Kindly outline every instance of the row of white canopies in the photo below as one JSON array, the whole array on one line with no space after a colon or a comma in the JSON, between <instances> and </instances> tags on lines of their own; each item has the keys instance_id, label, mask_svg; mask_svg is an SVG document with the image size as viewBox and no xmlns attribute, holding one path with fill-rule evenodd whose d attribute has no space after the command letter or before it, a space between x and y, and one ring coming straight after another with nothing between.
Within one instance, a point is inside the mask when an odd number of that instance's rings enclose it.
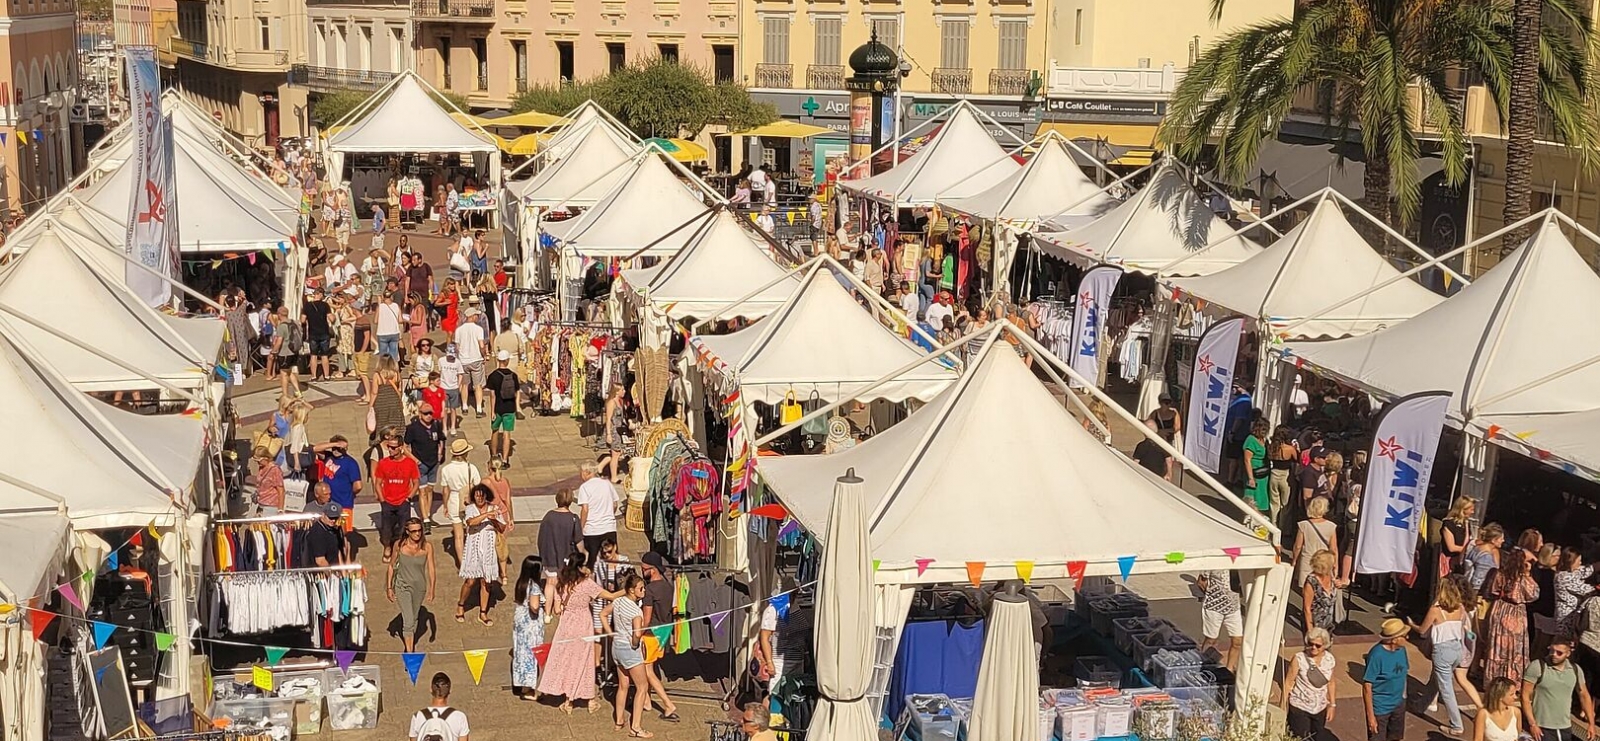
<instances>
[{"instance_id":1,"label":"row of white canopies","mask_svg":"<svg viewBox=\"0 0 1600 741\"><path fill-rule=\"evenodd\" d=\"M226 337L221 318L180 316L147 306L125 283L130 270L146 269L131 262L122 245L133 186L132 136L124 128L90 155L90 174L21 225L5 243L0 271L0 417L0 446L14 453L0 462L0 528L8 547L0 566L0 713L6 736L35 741L44 737L44 655L30 630L30 608L46 608L60 585L69 583L77 595L89 595L93 583L77 577L97 569L121 542L102 538L106 530L137 531L152 527L159 537L160 579L175 640L155 686L157 698L189 693L191 570L199 562L205 517L215 495L211 461L220 438L218 410L226 387L215 376ZM294 239L299 199L279 189L215 125L169 93L162 102L174 120L175 163L184 208L175 210L185 251L272 250ZM138 414L97 399L112 392L137 392L176 413ZM84 629L81 615L60 623Z\"/></svg>"},{"instance_id":2,"label":"row of white canopies","mask_svg":"<svg viewBox=\"0 0 1600 741\"><path fill-rule=\"evenodd\" d=\"M1600 481L1600 357L1599 328L1569 320L1600 303L1600 279L1574 248L1568 235L1596 236L1553 209L1526 220L1533 236L1472 283L1450 269L1446 260L1501 236L1505 229L1435 258L1394 234L1390 238L1418 256L1417 266L1404 270L1374 251L1346 217L1371 218L1338 192L1327 188L1293 205L1311 207L1309 217L1265 248L1216 217L1183 168L1170 160L1157 164L1147 186L1119 204L1087 179L1061 141L1037 141L1037 153L1021 165L990 137L971 106L956 105L932 141L891 171L841 184L849 192L902 207L934 205L1030 232L1036 250L1084 266L1104 264L1155 276L1178 296L1219 313L1242 314L1255 321L1261 339L1266 399L1280 398L1293 378L1279 359L1307 366L1385 398L1433 390L1452 391L1451 424L1494 443L1545 460L1569 472ZM1465 287L1447 301L1414 279L1426 268L1443 271ZM996 276L1008 274L1012 256L997 249ZM1269 229L1252 225L1259 240Z\"/></svg>"},{"instance_id":3,"label":"row of white canopies","mask_svg":"<svg viewBox=\"0 0 1600 741\"><path fill-rule=\"evenodd\" d=\"M1134 557L1136 574L1238 567L1263 580L1259 600L1274 599L1265 581L1288 579L1275 569L1275 550L1252 530L1139 467L1092 436L1029 372L1003 334L1013 330L1000 322L976 338L984 349L964 362L946 347L930 352L907 339L908 319L825 255L795 266L781 262L770 241L691 182L687 186L654 151L640 155L600 112L586 123L581 110L565 136L558 135L537 175L509 186L525 206L550 207L587 201L588 211L567 223L542 225L546 245L588 257L650 255L665 258L658 266L622 269L613 291L618 301L637 316L645 344L662 345L671 331L690 331L687 375L739 394L747 408L793 396L835 404L853 400L913 401L911 416L841 454L761 460L758 470L768 488L812 534L824 535L834 480L848 466L862 474L879 610L874 621L897 631L917 585L968 580L968 563L990 564L989 579L1011 578L1024 562L1034 578L1066 578L1070 562L1083 561L1086 576L1121 574L1121 559ZM983 526L950 527L952 514L970 509L969 492L994 491L984 502ZM718 553L742 568L757 560L737 534ZM1270 681L1270 658L1262 652L1243 686L1260 688ZM1281 621L1268 617L1251 622L1265 639L1251 645L1274 646ZM725 335L703 331L710 322L733 318L754 321ZM1183 563L1172 563L1173 551L1187 554ZM1130 530L1131 521L1159 524Z\"/></svg>"}]
</instances>

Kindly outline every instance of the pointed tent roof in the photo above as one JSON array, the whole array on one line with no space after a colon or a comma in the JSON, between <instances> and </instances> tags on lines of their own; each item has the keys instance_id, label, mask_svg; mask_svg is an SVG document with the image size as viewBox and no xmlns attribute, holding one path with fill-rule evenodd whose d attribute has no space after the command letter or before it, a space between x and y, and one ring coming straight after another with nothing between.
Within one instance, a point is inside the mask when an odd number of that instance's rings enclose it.
<instances>
[{"instance_id":1,"label":"pointed tent roof","mask_svg":"<svg viewBox=\"0 0 1600 741\"><path fill-rule=\"evenodd\" d=\"M239 251L243 252L277 248L280 243L287 245L294 240L295 224L287 224L256 196L238 190L227 173L230 167L237 173L237 166L213 150L199 145L188 137L174 135L175 176L180 202L176 207L181 251L187 253ZM83 191L79 198L85 203L120 226L125 226L134 185L136 164L129 157L109 175ZM120 146L133 146L131 140Z\"/></svg>"},{"instance_id":2,"label":"pointed tent roof","mask_svg":"<svg viewBox=\"0 0 1600 741\"><path fill-rule=\"evenodd\" d=\"M543 225L546 232L581 255L591 257L628 256L664 237L649 253L653 256L667 256L679 250L693 235L693 226L683 226L705 212L706 208L697 192L680 180L662 160L658 149L637 155L637 162L631 167L618 168L624 175L611 192L577 218Z\"/></svg>"},{"instance_id":3,"label":"pointed tent roof","mask_svg":"<svg viewBox=\"0 0 1600 741\"><path fill-rule=\"evenodd\" d=\"M112 276L103 272L101 259L92 253L101 247L71 244L81 238L57 226L48 229L13 264L0 273L0 312L42 323L113 356L147 374L183 388L199 388L208 381L211 366L219 355L221 334L216 333L217 346L196 349L160 313L148 307L124 285L120 274ZM25 341L81 391L105 391L156 388L151 381L137 373L83 349L19 318L12 323Z\"/></svg>"},{"instance_id":4,"label":"pointed tent roof","mask_svg":"<svg viewBox=\"0 0 1600 741\"><path fill-rule=\"evenodd\" d=\"M1033 244L1044 253L1081 264L1113 264L1140 273L1186 276L1211 274L1238 264L1261 252L1261 248L1238 234L1211 211L1205 199L1194 191L1174 166L1163 164L1141 192L1095 221L1067 231L1035 233ZM1204 253L1190 257L1204 248Z\"/></svg>"},{"instance_id":5,"label":"pointed tent roof","mask_svg":"<svg viewBox=\"0 0 1600 741\"><path fill-rule=\"evenodd\" d=\"M750 327L725 335L691 337L690 343L707 356L703 361L730 382L736 382L745 402L779 403L791 392L800 400L815 394L828 401L851 397L853 392L928 354L884 327L845 290L830 269L818 263L806 274L797 290L776 310ZM869 392L869 397L900 401L912 398L929 400L956 379L956 373L932 360Z\"/></svg>"},{"instance_id":6,"label":"pointed tent roof","mask_svg":"<svg viewBox=\"0 0 1600 741\"><path fill-rule=\"evenodd\" d=\"M876 578L879 583L967 582L967 563L978 562L1009 576L1012 563L1032 561L1032 578L1065 578L1068 561L1086 561L1085 575L1118 575L1118 558L1136 557L1135 571L1198 571L1210 568L1252 568L1273 563L1275 551L1243 525L1168 482L1162 480L1094 438L1028 370L999 333L1010 329L999 325L982 353L972 361L961 380L903 421L852 448L830 455L763 458L758 470L767 486L813 536L825 532L833 480L851 467L863 481L872 557L879 562ZM985 492L978 517L952 528L951 513L973 511L972 492ZM1166 559L1174 552L1186 554L1181 566ZM927 570L918 574L919 559L927 559Z\"/></svg>"},{"instance_id":7,"label":"pointed tent roof","mask_svg":"<svg viewBox=\"0 0 1600 741\"><path fill-rule=\"evenodd\" d=\"M591 127L597 127L606 133L618 147L626 151L634 151L640 143L640 139L631 132L617 125L609 115L594 101L588 100L566 116L571 122L553 134L541 149L547 162L562 159L576 144L580 135L586 134Z\"/></svg>"},{"instance_id":8,"label":"pointed tent roof","mask_svg":"<svg viewBox=\"0 0 1600 741\"><path fill-rule=\"evenodd\" d=\"M59 199L51 201L49 212L42 212L25 221L7 241L6 248L20 255L53 230L58 232L68 247L83 261L98 268L99 273L119 285L126 286L127 260L121 252L122 227L103 215L83 205L74 195L66 194ZM199 350L208 357L216 356L222 346L226 324L213 317L183 317L157 312L158 316L182 336L192 348Z\"/></svg>"},{"instance_id":9,"label":"pointed tent roof","mask_svg":"<svg viewBox=\"0 0 1600 741\"><path fill-rule=\"evenodd\" d=\"M893 200L902 206L930 206L939 197L957 197L981 192L995 185L1014 173L1021 167L993 138L977 117L971 104L963 100L950 108L945 121L927 145L891 169L864 179L840 181L841 187L886 202Z\"/></svg>"},{"instance_id":10,"label":"pointed tent roof","mask_svg":"<svg viewBox=\"0 0 1600 741\"><path fill-rule=\"evenodd\" d=\"M1228 309L1281 326L1299 321L1344 299L1355 297L1402 274L1374 250L1350 224L1339 204L1325 192L1308 218L1266 249L1238 265L1206 276L1177 279L1171 282L1188 293ZM1410 279L1396 281L1286 331L1296 338L1332 338L1363 334L1402 322L1438 304L1442 298Z\"/></svg>"},{"instance_id":11,"label":"pointed tent roof","mask_svg":"<svg viewBox=\"0 0 1600 741\"><path fill-rule=\"evenodd\" d=\"M55 509L34 511L17 511L26 508L20 501L43 500L32 494L28 499L5 497L18 489L0 483L0 497L7 501L7 511L0 511L0 541L7 544L7 556L0 560L0 603L17 604L45 593L56 585L54 579L62 570L63 563L69 551L70 526L66 517Z\"/></svg>"},{"instance_id":12,"label":"pointed tent roof","mask_svg":"<svg viewBox=\"0 0 1600 741\"><path fill-rule=\"evenodd\" d=\"M692 241L666 263L657 267L622 270L623 282L634 295L644 297L674 320L689 318L718 320L736 317L758 318L769 314L789 299L801 281L796 275L780 281L789 271L774 261L765 250L766 243L740 224L740 219L727 210L719 210L706 225L696 228ZM773 284L736 306L729 305L768 283Z\"/></svg>"},{"instance_id":13,"label":"pointed tent roof","mask_svg":"<svg viewBox=\"0 0 1600 741\"><path fill-rule=\"evenodd\" d=\"M0 316L0 413L8 422L0 428L0 447L17 453L0 461L0 474L63 498L75 528L141 527L179 514L180 504L186 504L204 451L205 422L190 415L145 416L117 409L75 389L21 339L17 322ZM17 490L6 485L0 497L9 497Z\"/></svg>"},{"instance_id":14,"label":"pointed tent roof","mask_svg":"<svg viewBox=\"0 0 1600 741\"><path fill-rule=\"evenodd\" d=\"M1047 217L1061 215L1097 217L1116 206L1118 201L1104 193L1081 170L1057 134L1045 142L1038 152L1021 168L989 189L971 195L959 197L941 197L938 203L953 210L986 219L1008 221L1038 221Z\"/></svg>"},{"instance_id":15,"label":"pointed tent roof","mask_svg":"<svg viewBox=\"0 0 1600 741\"><path fill-rule=\"evenodd\" d=\"M1490 415L1559 413L1600 408L1600 363L1595 362L1600 342L1600 323L1583 319L1600 315L1600 279L1562 232L1562 217L1550 210L1521 247L1454 296L1402 323L1364 336L1325 342L1302 342L1289 345L1294 357L1362 387L1392 396L1439 389L1453 393L1449 416L1457 423Z\"/></svg>"},{"instance_id":16,"label":"pointed tent roof","mask_svg":"<svg viewBox=\"0 0 1600 741\"><path fill-rule=\"evenodd\" d=\"M330 138L327 146L335 152L412 153L473 152L495 152L498 146L489 135L459 123L433 99L413 72L408 71L401 74L391 85L384 100L366 110L360 119L345 126Z\"/></svg>"},{"instance_id":17,"label":"pointed tent roof","mask_svg":"<svg viewBox=\"0 0 1600 741\"><path fill-rule=\"evenodd\" d=\"M568 139L569 143L560 157L547 164L532 178L510 183L507 187L525 203L536 205L569 204L579 206L592 205L610 193L629 172L628 161L638 152L638 147L623 143L603 121L596 120Z\"/></svg>"}]
</instances>

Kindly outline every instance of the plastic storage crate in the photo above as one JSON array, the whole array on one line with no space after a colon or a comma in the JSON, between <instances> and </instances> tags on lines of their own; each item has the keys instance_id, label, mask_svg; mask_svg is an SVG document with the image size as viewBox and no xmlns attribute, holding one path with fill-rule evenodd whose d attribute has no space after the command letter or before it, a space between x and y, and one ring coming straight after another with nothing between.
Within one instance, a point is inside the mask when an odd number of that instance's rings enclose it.
<instances>
[{"instance_id":1,"label":"plastic storage crate","mask_svg":"<svg viewBox=\"0 0 1600 741\"><path fill-rule=\"evenodd\" d=\"M1163 649L1155 652L1146 662L1145 669L1151 681L1158 686L1165 687L1173 685L1185 674L1199 672L1205 664L1205 658L1196 650L1187 649L1181 650L1171 650Z\"/></svg>"},{"instance_id":2,"label":"plastic storage crate","mask_svg":"<svg viewBox=\"0 0 1600 741\"><path fill-rule=\"evenodd\" d=\"M1108 697L1096 702L1095 707L1098 713L1097 724L1097 738L1122 737L1129 735L1132 729L1133 707L1126 697Z\"/></svg>"},{"instance_id":3,"label":"plastic storage crate","mask_svg":"<svg viewBox=\"0 0 1600 741\"><path fill-rule=\"evenodd\" d=\"M1133 646L1129 654L1138 666L1150 671L1149 660L1160 651L1185 651L1198 649L1196 642L1178 630L1169 626L1163 626L1145 635L1133 637Z\"/></svg>"},{"instance_id":4,"label":"plastic storage crate","mask_svg":"<svg viewBox=\"0 0 1600 741\"><path fill-rule=\"evenodd\" d=\"M1101 597L1091 601L1089 615L1091 627L1098 633L1108 638L1112 638L1114 634L1113 621L1123 618L1148 616L1148 604L1142 597L1129 593L1123 593Z\"/></svg>"},{"instance_id":5,"label":"plastic storage crate","mask_svg":"<svg viewBox=\"0 0 1600 741\"><path fill-rule=\"evenodd\" d=\"M1118 664L1108 657L1102 656L1083 656L1075 659L1073 674L1080 686L1088 685L1102 687L1120 688L1122 681L1122 669Z\"/></svg>"},{"instance_id":6,"label":"plastic storage crate","mask_svg":"<svg viewBox=\"0 0 1600 741\"><path fill-rule=\"evenodd\" d=\"M913 694L905 697L906 711L910 716L910 721L907 727L909 738L921 741L953 741L957 738L958 728L958 720L955 707L948 696L941 694L929 694L925 695Z\"/></svg>"},{"instance_id":7,"label":"plastic storage crate","mask_svg":"<svg viewBox=\"0 0 1600 741\"><path fill-rule=\"evenodd\" d=\"M295 671L280 671L274 673L274 691L277 696L295 700L295 735L311 735L320 733L323 715L323 700L325 693L325 678L324 671L320 669Z\"/></svg>"},{"instance_id":8,"label":"plastic storage crate","mask_svg":"<svg viewBox=\"0 0 1600 741\"><path fill-rule=\"evenodd\" d=\"M379 667L371 665L352 665L347 673L336 668L324 670L325 697L329 730L376 729L381 708L381 673Z\"/></svg>"},{"instance_id":9,"label":"plastic storage crate","mask_svg":"<svg viewBox=\"0 0 1600 741\"><path fill-rule=\"evenodd\" d=\"M1061 741L1093 741L1097 738L1099 710L1089 705L1074 707L1057 707L1056 734Z\"/></svg>"},{"instance_id":10,"label":"plastic storage crate","mask_svg":"<svg viewBox=\"0 0 1600 741\"><path fill-rule=\"evenodd\" d=\"M1147 635L1158 629L1165 627L1175 629L1170 622L1162 618L1142 617L1128 617L1113 620L1113 642L1120 651L1131 656L1134 649L1134 637Z\"/></svg>"},{"instance_id":11,"label":"plastic storage crate","mask_svg":"<svg viewBox=\"0 0 1600 741\"><path fill-rule=\"evenodd\" d=\"M210 714L213 722L225 727L234 725L256 727L268 726L282 730L285 739L291 734L294 724L295 700L287 698L261 697L214 700Z\"/></svg>"}]
</instances>

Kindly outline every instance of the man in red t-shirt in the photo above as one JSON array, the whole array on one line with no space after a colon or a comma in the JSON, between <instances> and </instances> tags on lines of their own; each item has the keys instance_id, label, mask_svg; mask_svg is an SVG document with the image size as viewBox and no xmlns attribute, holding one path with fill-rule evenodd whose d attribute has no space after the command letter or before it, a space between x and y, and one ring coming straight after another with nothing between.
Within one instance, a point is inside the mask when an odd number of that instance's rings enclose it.
<instances>
[{"instance_id":1,"label":"man in red t-shirt","mask_svg":"<svg viewBox=\"0 0 1600 741\"><path fill-rule=\"evenodd\" d=\"M385 430L381 444L386 455L375 464L372 477L377 484L380 500L379 535L385 551L384 563L390 563L395 545L399 541L402 530L411 516L411 502L417 491L418 483L421 476L417 462L407 452L398 428Z\"/></svg>"}]
</instances>

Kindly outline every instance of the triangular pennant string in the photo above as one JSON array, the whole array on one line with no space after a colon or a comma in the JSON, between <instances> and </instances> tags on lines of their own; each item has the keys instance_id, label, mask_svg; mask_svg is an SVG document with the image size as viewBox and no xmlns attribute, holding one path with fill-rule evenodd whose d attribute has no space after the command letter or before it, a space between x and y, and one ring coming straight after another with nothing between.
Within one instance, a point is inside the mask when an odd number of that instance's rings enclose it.
<instances>
[{"instance_id":1,"label":"triangular pennant string","mask_svg":"<svg viewBox=\"0 0 1600 741\"><path fill-rule=\"evenodd\" d=\"M1117 558L1117 562L1122 579L1125 581L1129 578L1137 556L1122 556Z\"/></svg>"},{"instance_id":2,"label":"triangular pennant string","mask_svg":"<svg viewBox=\"0 0 1600 741\"><path fill-rule=\"evenodd\" d=\"M117 570L119 566L119 559L117 550L111 551L106 560L106 563L109 569L113 571Z\"/></svg>"},{"instance_id":3,"label":"triangular pennant string","mask_svg":"<svg viewBox=\"0 0 1600 741\"><path fill-rule=\"evenodd\" d=\"M976 587L980 587L982 583L982 579L986 566L983 562L966 562L966 569L970 582Z\"/></svg>"},{"instance_id":4,"label":"triangular pennant string","mask_svg":"<svg viewBox=\"0 0 1600 741\"><path fill-rule=\"evenodd\" d=\"M334 655L337 666L343 672L348 672L356 656L356 651L350 650L335 650Z\"/></svg>"},{"instance_id":5,"label":"triangular pennant string","mask_svg":"<svg viewBox=\"0 0 1600 741\"><path fill-rule=\"evenodd\" d=\"M925 574L930 565L934 562L934 559L926 558L920 558L915 560L917 570L917 574L919 577Z\"/></svg>"},{"instance_id":6,"label":"triangular pennant string","mask_svg":"<svg viewBox=\"0 0 1600 741\"><path fill-rule=\"evenodd\" d=\"M1025 584L1030 582L1032 573L1035 565L1033 561L1016 561L1015 568L1018 578L1022 580Z\"/></svg>"},{"instance_id":7,"label":"triangular pennant string","mask_svg":"<svg viewBox=\"0 0 1600 741\"><path fill-rule=\"evenodd\" d=\"M1068 574L1075 582L1075 589L1081 590L1085 574L1087 563L1084 561L1068 561L1066 565Z\"/></svg>"},{"instance_id":8,"label":"triangular pennant string","mask_svg":"<svg viewBox=\"0 0 1600 741\"><path fill-rule=\"evenodd\" d=\"M155 635L155 644L158 651L163 652L169 651L175 641L175 637L172 633L158 632Z\"/></svg>"},{"instance_id":9,"label":"triangular pennant string","mask_svg":"<svg viewBox=\"0 0 1600 741\"><path fill-rule=\"evenodd\" d=\"M103 648L111 635L115 632L117 626L100 621L92 621L92 628L95 645L97 650Z\"/></svg>"},{"instance_id":10,"label":"triangular pennant string","mask_svg":"<svg viewBox=\"0 0 1600 741\"><path fill-rule=\"evenodd\" d=\"M1186 557L1186 555L1182 552L1173 551L1175 552L1169 552L1165 557L1166 562L1170 564L1182 564Z\"/></svg>"},{"instance_id":11,"label":"triangular pennant string","mask_svg":"<svg viewBox=\"0 0 1600 741\"><path fill-rule=\"evenodd\" d=\"M30 610L30 620L33 637L35 641L41 641L43 635L56 616L52 613L39 610Z\"/></svg>"},{"instance_id":12,"label":"triangular pennant string","mask_svg":"<svg viewBox=\"0 0 1600 741\"><path fill-rule=\"evenodd\" d=\"M481 684L481 679L488 652L487 650L467 650L462 652L467 664L475 685Z\"/></svg>"},{"instance_id":13,"label":"triangular pennant string","mask_svg":"<svg viewBox=\"0 0 1600 741\"><path fill-rule=\"evenodd\" d=\"M426 656L424 652L409 652L401 654L404 666L412 684L416 684L422 666Z\"/></svg>"},{"instance_id":14,"label":"triangular pennant string","mask_svg":"<svg viewBox=\"0 0 1600 741\"><path fill-rule=\"evenodd\" d=\"M1221 550L1230 558L1230 561L1236 561L1242 552L1242 549L1238 547L1226 547Z\"/></svg>"},{"instance_id":15,"label":"triangular pennant string","mask_svg":"<svg viewBox=\"0 0 1600 741\"><path fill-rule=\"evenodd\" d=\"M83 609L83 605L76 593L70 582L58 585L58 590L64 599L74 607L81 612ZM85 578L91 580L93 575L91 571Z\"/></svg>"},{"instance_id":16,"label":"triangular pennant string","mask_svg":"<svg viewBox=\"0 0 1600 741\"><path fill-rule=\"evenodd\" d=\"M268 666L276 666L284 657L288 651L286 647L269 646L264 647Z\"/></svg>"}]
</instances>

